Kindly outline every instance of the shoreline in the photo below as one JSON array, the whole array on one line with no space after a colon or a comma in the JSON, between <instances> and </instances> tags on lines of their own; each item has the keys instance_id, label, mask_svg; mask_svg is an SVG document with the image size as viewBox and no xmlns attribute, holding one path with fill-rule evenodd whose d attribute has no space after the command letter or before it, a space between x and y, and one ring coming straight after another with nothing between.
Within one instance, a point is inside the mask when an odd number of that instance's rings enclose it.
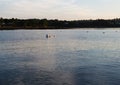
<instances>
[{"instance_id":1,"label":"shoreline","mask_svg":"<svg viewBox=\"0 0 120 85\"><path fill-rule=\"evenodd\" d=\"M55 30L68 29L98 29L96 30L105 29L120 29L120 27L81 27L83 28L77 27L72 27L74 28L68 27L0 27L0 30Z\"/></svg>"}]
</instances>

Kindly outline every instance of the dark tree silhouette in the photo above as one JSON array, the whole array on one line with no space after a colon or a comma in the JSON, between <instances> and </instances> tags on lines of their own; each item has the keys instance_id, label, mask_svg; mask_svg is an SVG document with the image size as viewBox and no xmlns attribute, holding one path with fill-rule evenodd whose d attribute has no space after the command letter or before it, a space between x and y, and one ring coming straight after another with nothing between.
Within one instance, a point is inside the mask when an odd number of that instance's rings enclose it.
<instances>
[{"instance_id":1,"label":"dark tree silhouette","mask_svg":"<svg viewBox=\"0 0 120 85\"><path fill-rule=\"evenodd\" d=\"M104 20L104 19L88 20L76 20L70 21L64 20L60 20L54 19L56 20L39 19L20 19L14 18L10 19L4 18L0 18L0 29L58 29L73 28L100 28L115 27L120 27L120 20L119 18L113 19Z\"/></svg>"}]
</instances>

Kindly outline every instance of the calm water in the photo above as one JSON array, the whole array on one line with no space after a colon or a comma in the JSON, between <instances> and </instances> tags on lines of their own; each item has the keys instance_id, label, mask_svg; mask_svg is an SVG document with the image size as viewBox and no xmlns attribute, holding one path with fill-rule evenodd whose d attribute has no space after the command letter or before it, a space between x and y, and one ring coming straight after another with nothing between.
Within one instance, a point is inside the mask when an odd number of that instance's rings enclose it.
<instances>
[{"instance_id":1,"label":"calm water","mask_svg":"<svg viewBox=\"0 0 120 85\"><path fill-rule=\"evenodd\" d=\"M24 30L4 31L0 31L0 85L119 85L120 83L120 30L80 30L77 29L75 30L31 30L33 31L28 30ZM55 37L47 38L46 39L46 34L50 34L55 35Z\"/></svg>"}]
</instances>

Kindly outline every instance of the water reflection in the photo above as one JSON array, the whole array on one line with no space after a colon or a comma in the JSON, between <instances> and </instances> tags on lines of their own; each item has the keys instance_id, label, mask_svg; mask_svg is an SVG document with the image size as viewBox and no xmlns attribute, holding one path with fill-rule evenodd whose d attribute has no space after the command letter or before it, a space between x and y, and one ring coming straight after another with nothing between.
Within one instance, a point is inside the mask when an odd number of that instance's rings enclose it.
<instances>
[{"instance_id":1,"label":"water reflection","mask_svg":"<svg viewBox=\"0 0 120 85\"><path fill-rule=\"evenodd\" d=\"M50 30L46 31L42 30L42 31L35 30L29 31L23 30L19 30L17 31L1 31L0 34L0 85L119 85L120 81L119 73L120 69L120 47L119 45L120 41L119 36L120 38L119 30L117 33L113 30L104 30L105 34L102 34L103 30L54 30L50 31ZM53 34L57 36L57 37L46 39L46 34Z\"/></svg>"}]
</instances>

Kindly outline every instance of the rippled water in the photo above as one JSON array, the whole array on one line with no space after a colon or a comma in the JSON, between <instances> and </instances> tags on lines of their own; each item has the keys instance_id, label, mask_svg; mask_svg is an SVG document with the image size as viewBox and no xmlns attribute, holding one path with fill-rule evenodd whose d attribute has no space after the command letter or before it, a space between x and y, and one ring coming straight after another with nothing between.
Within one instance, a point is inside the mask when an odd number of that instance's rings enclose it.
<instances>
[{"instance_id":1,"label":"rippled water","mask_svg":"<svg viewBox=\"0 0 120 85\"><path fill-rule=\"evenodd\" d=\"M120 30L79 30L78 29L74 30L22 30L0 31L0 85L119 85L120 83ZM46 34L50 34L55 35L55 37L47 38L46 39Z\"/></svg>"}]
</instances>

